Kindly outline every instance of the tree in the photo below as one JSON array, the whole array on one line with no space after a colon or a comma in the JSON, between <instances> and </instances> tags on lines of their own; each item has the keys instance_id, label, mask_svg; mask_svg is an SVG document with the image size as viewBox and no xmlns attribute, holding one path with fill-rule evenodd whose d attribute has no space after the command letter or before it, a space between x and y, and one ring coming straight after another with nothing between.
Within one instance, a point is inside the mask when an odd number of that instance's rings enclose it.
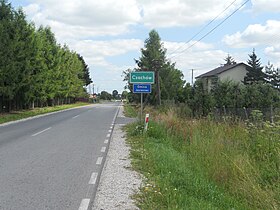
<instances>
[{"instance_id":1,"label":"tree","mask_svg":"<svg viewBox=\"0 0 280 210\"><path fill-rule=\"evenodd\" d=\"M136 63L140 68L142 70L147 70L154 71L155 73L155 87L153 92L151 96L151 102L154 104L161 105L160 76L161 78L160 73L166 61L166 50L163 46L163 44L159 35L156 30L151 30L149 34L149 38L145 40L144 48L141 49L142 56L141 56L139 60L136 61Z\"/></svg>"},{"instance_id":2,"label":"tree","mask_svg":"<svg viewBox=\"0 0 280 210\"><path fill-rule=\"evenodd\" d=\"M78 77L84 81L84 85L87 86L92 83L92 79L90 77L89 68L84 59L83 56L82 56L78 54L78 57L79 59L82 63L83 67L83 71L82 75L81 75Z\"/></svg>"},{"instance_id":3,"label":"tree","mask_svg":"<svg viewBox=\"0 0 280 210\"><path fill-rule=\"evenodd\" d=\"M280 92L280 69L278 68L275 69L273 65L274 64L269 63L268 64L265 68L266 77L265 79L267 83L268 83L273 87L279 90Z\"/></svg>"},{"instance_id":4,"label":"tree","mask_svg":"<svg viewBox=\"0 0 280 210\"><path fill-rule=\"evenodd\" d=\"M144 48L141 49L141 57L135 61L138 66L139 67L133 70L140 71L155 71L155 85L153 85L152 92L151 94L147 96L145 101L149 100L149 103L154 104L161 105L161 99L166 100L170 100L179 101L180 97L179 96L183 91L184 82L182 72L175 67L175 63L172 63L166 59L166 51L159 35L156 30L151 30L149 34L149 38L145 40ZM130 70L122 72L125 78L123 79L127 81ZM139 95L134 98L139 100ZM130 90L131 90L131 86L128 86Z\"/></svg>"},{"instance_id":5,"label":"tree","mask_svg":"<svg viewBox=\"0 0 280 210\"><path fill-rule=\"evenodd\" d=\"M245 107L256 108L260 109L261 108L268 108L272 105L273 106L279 106L280 99L280 95L278 91L274 89L271 85L263 83L253 83L253 84L245 86L244 91L244 95L243 95L245 103L244 105Z\"/></svg>"},{"instance_id":6,"label":"tree","mask_svg":"<svg viewBox=\"0 0 280 210\"><path fill-rule=\"evenodd\" d=\"M118 97L118 91L117 90L113 90L112 93L112 95L113 99L117 99Z\"/></svg>"},{"instance_id":7,"label":"tree","mask_svg":"<svg viewBox=\"0 0 280 210\"><path fill-rule=\"evenodd\" d=\"M11 104L10 101L14 98L15 92L15 88L16 84L12 76L16 74L14 65L13 64L14 42L13 38L14 34L14 11L11 5L6 2L5 0L1 0L0 3L0 111L2 111L2 107L7 108L8 112Z\"/></svg>"},{"instance_id":8,"label":"tree","mask_svg":"<svg viewBox=\"0 0 280 210\"><path fill-rule=\"evenodd\" d=\"M105 91L102 91L100 95L100 99L105 100L111 100L112 99L112 95L109 93Z\"/></svg>"},{"instance_id":9,"label":"tree","mask_svg":"<svg viewBox=\"0 0 280 210\"><path fill-rule=\"evenodd\" d=\"M125 90L124 90L121 95L122 100L123 99L127 99L128 95L128 92Z\"/></svg>"},{"instance_id":10,"label":"tree","mask_svg":"<svg viewBox=\"0 0 280 210\"><path fill-rule=\"evenodd\" d=\"M2 112L4 106L7 111L17 109L28 108L36 106L45 106L47 101L51 105L60 104L80 96L85 96L85 91L83 87L90 80L88 72L88 68L83 59L65 45L63 47L57 44L55 37L49 26L45 28L42 26L36 31L34 24L27 23L25 13L20 9L15 11L12 7L6 0L0 0L0 112Z\"/></svg>"},{"instance_id":11,"label":"tree","mask_svg":"<svg viewBox=\"0 0 280 210\"><path fill-rule=\"evenodd\" d=\"M231 80L227 80L223 81L218 80L217 84L211 90L211 94L212 94L215 106L215 107L219 108L226 107L234 108L243 107L243 99L242 92L240 84L235 82Z\"/></svg>"},{"instance_id":12,"label":"tree","mask_svg":"<svg viewBox=\"0 0 280 210\"><path fill-rule=\"evenodd\" d=\"M254 48L252 54L249 54L249 58L247 62L249 66L247 67L246 68L247 72L245 77L244 78L244 84L246 85L258 82L264 82L265 80L265 75L262 71L263 67L261 66L260 59L258 59L256 54Z\"/></svg>"},{"instance_id":13,"label":"tree","mask_svg":"<svg viewBox=\"0 0 280 210\"><path fill-rule=\"evenodd\" d=\"M236 62L233 57L228 54L226 58L224 60L226 63L223 65L231 65L236 64Z\"/></svg>"},{"instance_id":14,"label":"tree","mask_svg":"<svg viewBox=\"0 0 280 210\"><path fill-rule=\"evenodd\" d=\"M192 91L191 103L191 106L190 106L193 112L193 116L205 116L210 113L212 108L213 108L213 101L211 95L212 94L209 94L207 90L204 89L202 80L197 80L194 84Z\"/></svg>"}]
</instances>

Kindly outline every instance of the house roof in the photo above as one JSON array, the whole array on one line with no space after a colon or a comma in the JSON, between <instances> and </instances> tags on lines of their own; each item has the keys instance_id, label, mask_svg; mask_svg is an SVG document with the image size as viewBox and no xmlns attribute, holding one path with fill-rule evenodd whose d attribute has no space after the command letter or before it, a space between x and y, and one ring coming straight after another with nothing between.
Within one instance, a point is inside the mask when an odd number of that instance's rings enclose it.
<instances>
[{"instance_id":1,"label":"house roof","mask_svg":"<svg viewBox=\"0 0 280 210\"><path fill-rule=\"evenodd\" d=\"M223 72L227 71L238 66L243 65L248 66L248 65L242 62L240 63L229 65L225 65L214 69L210 71L196 77L195 77L196 79L200 78L207 77L215 76L222 73Z\"/></svg>"}]
</instances>

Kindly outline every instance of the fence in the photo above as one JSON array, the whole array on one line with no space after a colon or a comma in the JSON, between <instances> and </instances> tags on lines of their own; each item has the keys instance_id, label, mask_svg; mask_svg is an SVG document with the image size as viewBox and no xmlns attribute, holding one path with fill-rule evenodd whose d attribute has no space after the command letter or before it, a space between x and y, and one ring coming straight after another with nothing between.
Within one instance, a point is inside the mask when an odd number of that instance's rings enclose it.
<instances>
[{"instance_id":1,"label":"fence","mask_svg":"<svg viewBox=\"0 0 280 210\"><path fill-rule=\"evenodd\" d=\"M213 117L217 120L224 120L225 118L226 117L234 119L248 120L250 119L261 118L261 120L273 122L276 120L279 120L280 116L280 108L278 107L272 107L272 106L268 108L227 108L226 107L220 108L214 108L212 111Z\"/></svg>"}]
</instances>

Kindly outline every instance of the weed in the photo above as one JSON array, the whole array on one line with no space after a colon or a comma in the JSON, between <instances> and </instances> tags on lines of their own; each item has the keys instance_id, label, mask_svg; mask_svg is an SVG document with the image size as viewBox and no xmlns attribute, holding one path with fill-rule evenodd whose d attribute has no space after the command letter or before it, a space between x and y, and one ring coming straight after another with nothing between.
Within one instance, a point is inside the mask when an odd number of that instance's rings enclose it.
<instances>
[{"instance_id":1,"label":"weed","mask_svg":"<svg viewBox=\"0 0 280 210\"><path fill-rule=\"evenodd\" d=\"M171 110L154 117L155 121L150 122L148 132L144 135L140 132L134 132L136 123L127 127L129 141L132 147L133 166L147 178L146 182L137 198L139 206L143 209L280 209L280 128L280 123L261 122L257 111L253 123L246 123L239 122L235 123L220 122L214 122L210 119L186 120L176 117L175 111Z\"/></svg>"}]
</instances>

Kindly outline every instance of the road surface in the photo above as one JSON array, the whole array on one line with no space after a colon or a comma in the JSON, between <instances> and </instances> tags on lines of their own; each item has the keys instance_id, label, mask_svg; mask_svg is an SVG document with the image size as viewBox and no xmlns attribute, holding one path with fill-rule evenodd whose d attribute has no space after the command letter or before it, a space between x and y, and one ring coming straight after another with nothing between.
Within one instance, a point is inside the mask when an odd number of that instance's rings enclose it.
<instances>
[{"instance_id":1,"label":"road surface","mask_svg":"<svg viewBox=\"0 0 280 210\"><path fill-rule=\"evenodd\" d=\"M38 210L42 209L61 210L66 209L81 210L85 210L91 205L92 201L103 165L114 124L119 107L119 103L111 103L88 106L69 110L17 123L4 126L0 126L0 210Z\"/></svg>"}]
</instances>

